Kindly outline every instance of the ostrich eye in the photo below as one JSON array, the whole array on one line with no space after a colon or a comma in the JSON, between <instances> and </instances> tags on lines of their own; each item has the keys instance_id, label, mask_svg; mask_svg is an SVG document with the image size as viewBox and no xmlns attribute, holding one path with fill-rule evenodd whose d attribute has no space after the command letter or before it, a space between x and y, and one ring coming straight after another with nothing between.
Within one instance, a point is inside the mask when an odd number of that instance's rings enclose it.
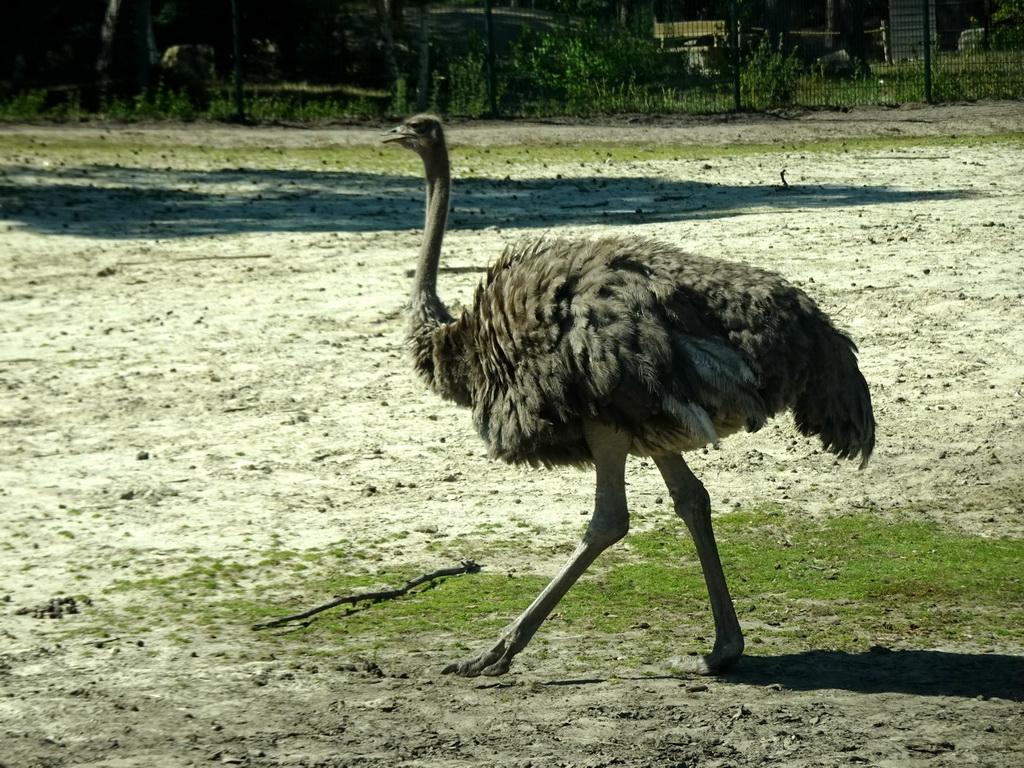
<instances>
[{"instance_id":1,"label":"ostrich eye","mask_svg":"<svg viewBox=\"0 0 1024 768\"><path fill-rule=\"evenodd\" d=\"M407 124L415 133L421 137L426 137L432 135L433 131L433 127L431 121L426 119L416 119L414 120L410 120Z\"/></svg>"}]
</instances>

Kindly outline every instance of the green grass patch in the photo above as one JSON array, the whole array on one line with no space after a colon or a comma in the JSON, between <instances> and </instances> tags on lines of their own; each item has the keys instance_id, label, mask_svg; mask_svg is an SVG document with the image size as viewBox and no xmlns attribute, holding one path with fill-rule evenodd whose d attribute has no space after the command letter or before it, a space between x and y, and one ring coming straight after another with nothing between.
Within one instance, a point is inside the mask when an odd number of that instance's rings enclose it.
<instances>
[{"instance_id":1,"label":"green grass patch","mask_svg":"<svg viewBox=\"0 0 1024 768\"><path fill-rule=\"evenodd\" d=\"M890 521L868 513L814 523L770 504L755 511L729 514L717 521L721 554L741 621L759 627L748 633L755 643L770 641L773 649L791 651L799 647L853 651L876 643L928 646L947 641L987 644L1002 638L1024 639L1024 541L973 537L916 519ZM680 525L637 536L632 544L639 562L619 568L620 574L632 574L657 605L673 604L683 615L694 612L696 600L704 600L702 585L694 586L691 576L672 578L672 561L690 560L688 571L696 570L693 551Z\"/></svg>"},{"instance_id":2,"label":"green grass patch","mask_svg":"<svg viewBox=\"0 0 1024 768\"><path fill-rule=\"evenodd\" d=\"M893 519L867 513L821 521L803 519L799 513L770 503L754 510L725 514L716 520L720 552L752 654L792 653L810 649L856 652L877 645L922 649L951 642L992 649L1024 642L1024 540L972 537L911 516ZM242 652L273 652L299 655L370 654L382 649L474 648L486 642L531 602L565 555L546 552L544 573L500 574L502 556L522 555L526 544L509 541L505 531L482 532L485 570L477 575L451 577L417 589L402 598L321 612L308 626L252 632L251 624L302 610L338 595L390 588L439 565L436 556L424 553L424 565L369 572L349 548L254 553L250 561L197 558L174 574L155 576L148 573L116 582L107 593L131 596L127 608L114 613L109 600L97 599L91 612L104 628L125 634L161 630L185 642L192 636L181 627L233 636ZM704 585L692 544L682 524L670 517L659 527L635 532L599 560L560 604L545 631L587 637L587 654L628 636L633 663L707 649L714 633ZM82 625L75 633L96 632ZM658 519L641 513L641 521ZM462 546L454 542L449 556Z\"/></svg>"},{"instance_id":3,"label":"green grass patch","mask_svg":"<svg viewBox=\"0 0 1024 768\"><path fill-rule=\"evenodd\" d=\"M207 88L205 104L197 104L184 92L159 85L149 92L132 96L116 96L91 88L65 87L46 90L39 89L15 93L0 101L0 122L14 122L47 120L72 123L87 119L134 121L169 120L173 121L212 120L231 120L237 116L234 89L229 82ZM243 88L246 118L260 122L288 121L303 122L320 122L348 118L380 117L393 102L387 92L350 85L320 86L303 83L248 85Z\"/></svg>"},{"instance_id":4,"label":"green grass patch","mask_svg":"<svg viewBox=\"0 0 1024 768\"><path fill-rule=\"evenodd\" d=\"M851 138L766 144L762 143L740 143L717 145L691 144L674 144L624 145L608 143L577 143L567 142L541 143L525 146L459 146L456 135L452 139L452 161L456 164L488 163L547 164L565 163L577 165L588 162L612 162L683 160L799 152L830 153L865 152L898 153L917 148L977 146L1000 143L1024 144L1024 132L1005 132L983 136L944 136L892 138Z\"/></svg>"},{"instance_id":5,"label":"green grass patch","mask_svg":"<svg viewBox=\"0 0 1024 768\"><path fill-rule=\"evenodd\" d=\"M252 147L204 147L120 136L116 142L74 137L39 138L12 133L0 135L0 168L38 167L44 161L49 172L59 176L73 174L76 168L101 169L109 174L133 168L158 168L162 170L209 172L247 170L292 171L396 176L418 178L422 175L421 162L410 153L383 146L368 151L364 146ZM1024 134L1011 132L980 137L955 137L852 139L787 144L675 145L629 146L605 143L554 143L484 147L457 144L457 129L453 131L453 164L457 180L485 179L494 181L510 174L519 179L516 168L526 168L529 176L554 177L557 166L585 167L589 164L703 160L787 153L873 153L898 154L907 150L1007 143L1024 147ZM132 194L159 197L166 191L159 189L137 189ZM0 196L16 192L16 188L0 185ZM366 128L371 135L377 129Z\"/></svg>"}]
</instances>

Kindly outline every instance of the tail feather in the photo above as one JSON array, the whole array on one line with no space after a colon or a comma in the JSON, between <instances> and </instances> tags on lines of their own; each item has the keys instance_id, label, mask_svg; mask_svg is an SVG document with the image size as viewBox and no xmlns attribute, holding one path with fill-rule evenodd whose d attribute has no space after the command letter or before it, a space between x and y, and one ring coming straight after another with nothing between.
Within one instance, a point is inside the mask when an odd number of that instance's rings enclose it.
<instances>
[{"instance_id":1,"label":"tail feather","mask_svg":"<svg viewBox=\"0 0 1024 768\"><path fill-rule=\"evenodd\" d=\"M797 427L804 436L818 435L825 449L843 458L853 459L861 456L860 469L865 468L874 449L876 424L873 413L868 385L857 364L855 345L848 337L831 327L824 327L815 344L814 367L802 392L793 408Z\"/></svg>"}]
</instances>

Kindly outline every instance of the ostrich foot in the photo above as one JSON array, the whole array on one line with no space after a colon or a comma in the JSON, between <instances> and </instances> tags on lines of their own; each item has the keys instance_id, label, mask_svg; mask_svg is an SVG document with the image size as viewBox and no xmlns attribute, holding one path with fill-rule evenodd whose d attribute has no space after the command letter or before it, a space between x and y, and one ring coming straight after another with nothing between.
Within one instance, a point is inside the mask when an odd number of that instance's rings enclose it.
<instances>
[{"instance_id":1,"label":"ostrich foot","mask_svg":"<svg viewBox=\"0 0 1024 768\"><path fill-rule=\"evenodd\" d=\"M726 644L715 648L709 655L680 657L669 659L668 665L672 670L683 673L708 676L723 672L734 666L744 651L742 637L738 644Z\"/></svg>"},{"instance_id":2,"label":"ostrich foot","mask_svg":"<svg viewBox=\"0 0 1024 768\"><path fill-rule=\"evenodd\" d=\"M476 677L480 675L491 676L497 676L505 673L509 670L513 657L517 651L508 640L502 639L492 648L471 659L450 664L442 670L442 674L454 674L465 677Z\"/></svg>"}]
</instances>

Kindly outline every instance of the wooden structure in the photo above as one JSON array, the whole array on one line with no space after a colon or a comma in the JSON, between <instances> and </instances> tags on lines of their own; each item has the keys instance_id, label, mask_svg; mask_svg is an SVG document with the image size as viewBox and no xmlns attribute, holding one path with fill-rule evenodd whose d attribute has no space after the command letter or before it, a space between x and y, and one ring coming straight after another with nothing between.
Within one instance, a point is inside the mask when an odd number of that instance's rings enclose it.
<instances>
[{"instance_id":1,"label":"wooden structure","mask_svg":"<svg viewBox=\"0 0 1024 768\"><path fill-rule=\"evenodd\" d=\"M653 35L664 50L675 50L685 47L724 47L727 27L725 20L696 20L698 21L655 22L653 26Z\"/></svg>"}]
</instances>

